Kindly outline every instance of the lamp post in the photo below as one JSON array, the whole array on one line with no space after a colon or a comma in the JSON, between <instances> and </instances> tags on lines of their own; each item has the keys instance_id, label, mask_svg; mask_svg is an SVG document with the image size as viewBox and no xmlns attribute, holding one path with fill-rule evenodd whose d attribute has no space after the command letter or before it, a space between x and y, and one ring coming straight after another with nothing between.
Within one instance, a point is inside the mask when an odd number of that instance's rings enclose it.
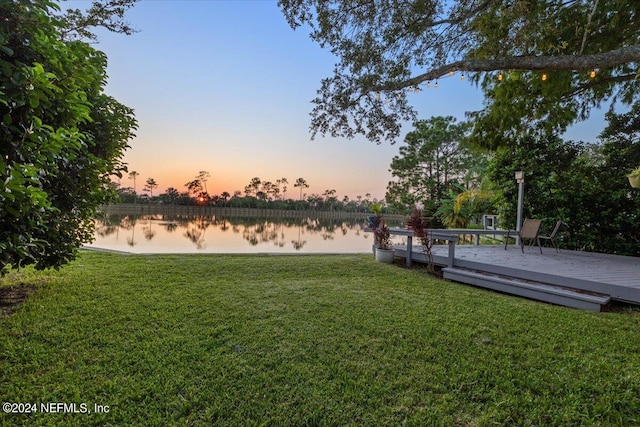
<instances>
[{"instance_id":1,"label":"lamp post","mask_svg":"<svg viewBox=\"0 0 640 427\"><path fill-rule=\"evenodd\" d=\"M516 244L519 245L521 244L519 235L521 230L522 220L523 203L524 183L524 171L515 171L515 178L518 185L518 194L517 213L516 232L517 230Z\"/></svg>"}]
</instances>

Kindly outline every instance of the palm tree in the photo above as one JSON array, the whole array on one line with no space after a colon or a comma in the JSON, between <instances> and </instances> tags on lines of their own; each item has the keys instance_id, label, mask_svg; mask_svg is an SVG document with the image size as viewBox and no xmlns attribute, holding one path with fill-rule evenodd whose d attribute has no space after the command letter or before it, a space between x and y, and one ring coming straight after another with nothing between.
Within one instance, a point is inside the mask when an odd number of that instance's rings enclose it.
<instances>
[{"instance_id":1,"label":"palm tree","mask_svg":"<svg viewBox=\"0 0 640 427\"><path fill-rule=\"evenodd\" d=\"M208 194L207 185L206 185L208 180L211 176L209 172L207 171L200 171L198 175L196 176L196 180L200 181L203 184L204 188L204 192Z\"/></svg>"},{"instance_id":2,"label":"palm tree","mask_svg":"<svg viewBox=\"0 0 640 427\"><path fill-rule=\"evenodd\" d=\"M193 194L193 196L196 200L197 201L197 197L203 193L203 188L201 182L197 179L190 181L184 185L187 187L188 193L189 195Z\"/></svg>"},{"instance_id":3,"label":"palm tree","mask_svg":"<svg viewBox=\"0 0 640 427\"><path fill-rule=\"evenodd\" d=\"M309 188L309 186L304 178L298 178L295 183L294 186L295 187L300 187L300 200L302 200L302 194L303 188Z\"/></svg>"},{"instance_id":4,"label":"palm tree","mask_svg":"<svg viewBox=\"0 0 640 427\"><path fill-rule=\"evenodd\" d=\"M280 180L283 185L283 190L282 192L283 196L283 200L286 200L287 198L287 186L288 182L287 178L282 177L281 180Z\"/></svg>"},{"instance_id":5,"label":"palm tree","mask_svg":"<svg viewBox=\"0 0 640 427\"><path fill-rule=\"evenodd\" d=\"M148 178L145 185L144 190L146 193L147 191L150 193L149 204L150 202L150 201L153 196L153 189L157 187L158 187L158 183L152 178Z\"/></svg>"},{"instance_id":6,"label":"palm tree","mask_svg":"<svg viewBox=\"0 0 640 427\"><path fill-rule=\"evenodd\" d=\"M220 196L223 200L224 205L226 206L227 201L230 197L230 195L227 191L223 191Z\"/></svg>"},{"instance_id":7,"label":"palm tree","mask_svg":"<svg viewBox=\"0 0 640 427\"><path fill-rule=\"evenodd\" d=\"M175 204L175 203L179 196L179 194L178 190L173 187L169 187L166 191L166 195L167 199L171 204Z\"/></svg>"},{"instance_id":8,"label":"palm tree","mask_svg":"<svg viewBox=\"0 0 640 427\"><path fill-rule=\"evenodd\" d=\"M133 171L129 173L129 178L132 179L133 179L134 185L133 189L134 197L134 204L135 204L137 199L136 186L136 177L140 175L137 171Z\"/></svg>"}]
</instances>

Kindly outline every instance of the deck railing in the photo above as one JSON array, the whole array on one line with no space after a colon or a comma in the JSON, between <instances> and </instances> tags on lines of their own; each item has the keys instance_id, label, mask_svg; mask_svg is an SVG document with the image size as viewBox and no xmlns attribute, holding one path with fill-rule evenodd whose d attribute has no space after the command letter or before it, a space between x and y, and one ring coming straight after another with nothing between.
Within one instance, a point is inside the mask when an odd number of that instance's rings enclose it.
<instances>
[{"instance_id":1,"label":"deck railing","mask_svg":"<svg viewBox=\"0 0 640 427\"><path fill-rule=\"evenodd\" d=\"M455 256L455 247L461 236L469 235L473 237L474 245L480 245L480 235L495 235L506 236L514 231L504 230L466 229L429 229L428 234L432 243L435 241L443 241L447 243L448 249L447 266L452 268ZM406 263L409 268L412 264L412 258L413 240L414 234L413 230L404 228L390 228L390 234L393 235L405 236L407 239ZM373 231L371 228L364 231Z\"/></svg>"}]
</instances>

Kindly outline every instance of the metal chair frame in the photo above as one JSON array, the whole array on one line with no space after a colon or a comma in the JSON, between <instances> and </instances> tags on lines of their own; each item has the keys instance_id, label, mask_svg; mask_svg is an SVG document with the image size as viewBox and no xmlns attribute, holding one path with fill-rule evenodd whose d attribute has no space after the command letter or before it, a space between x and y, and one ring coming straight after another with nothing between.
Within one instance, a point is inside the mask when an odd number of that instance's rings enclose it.
<instances>
[{"instance_id":1,"label":"metal chair frame","mask_svg":"<svg viewBox=\"0 0 640 427\"><path fill-rule=\"evenodd\" d=\"M533 246L534 241L538 246L542 255L542 250L538 234L541 228L542 220L536 219L525 219L525 220L520 231L516 232L519 238L521 251L524 253L524 247L525 245L524 240L527 239L530 241L529 246ZM507 248L507 243L510 236L511 230L507 234L505 241L505 251Z\"/></svg>"},{"instance_id":2,"label":"metal chair frame","mask_svg":"<svg viewBox=\"0 0 640 427\"><path fill-rule=\"evenodd\" d=\"M558 253L560 252L556 241L555 238L560 228L564 223L561 221L557 221L555 226L552 231L548 236L546 235L542 235L538 236L538 239L549 240Z\"/></svg>"}]
</instances>

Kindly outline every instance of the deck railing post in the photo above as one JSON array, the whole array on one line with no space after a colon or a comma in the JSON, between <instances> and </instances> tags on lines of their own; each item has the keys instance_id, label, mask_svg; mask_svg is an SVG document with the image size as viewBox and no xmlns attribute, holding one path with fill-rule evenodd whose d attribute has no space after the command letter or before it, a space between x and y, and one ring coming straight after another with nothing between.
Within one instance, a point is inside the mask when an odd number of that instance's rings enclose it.
<instances>
[{"instance_id":1,"label":"deck railing post","mask_svg":"<svg viewBox=\"0 0 640 427\"><path fill-rule=\"evenodd\" d=\"M452 268L454 264L455 252L456 239L450 238L448 242L448 268Z\"/></svg>"}]
</instances>

